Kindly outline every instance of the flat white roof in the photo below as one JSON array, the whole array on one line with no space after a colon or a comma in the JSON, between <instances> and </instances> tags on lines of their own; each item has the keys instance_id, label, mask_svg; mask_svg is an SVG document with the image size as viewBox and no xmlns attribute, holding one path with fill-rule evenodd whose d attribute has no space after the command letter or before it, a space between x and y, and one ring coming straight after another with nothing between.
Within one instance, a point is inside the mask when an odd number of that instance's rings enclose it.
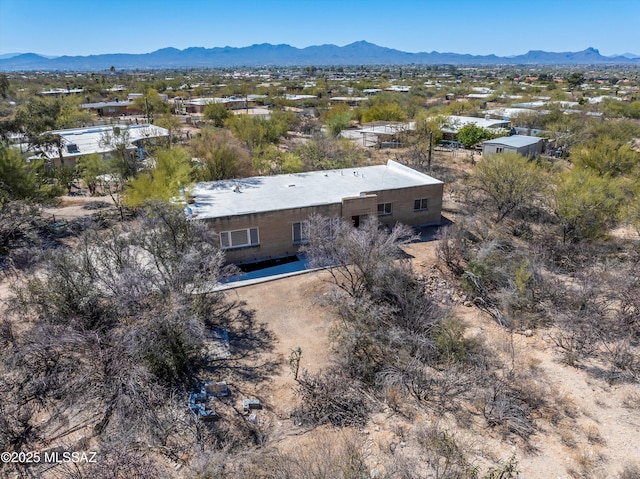
<instances>
[{"instance_id":1,"label":"flat white roof","mask_svg":"<svg viewBox=\"0 0 640 479\"><path fill-rule=\"evenodd\" d=\"M463 127L468 124L473 124L482 128L489 128L507 125L508 121L504 120L489 119L473 117L457 116L448 116L445 120L445 124L441 130L448 133L456 133Z\"/></svg>"},{"instance_id":2,"label":"flat white roof","mask_svg":"<svg viewBox=\"0 0 640 479\"><path fill-rule=\"evenodd\" d=\"M190 207L197 218L206 219L289 209L340 203L345 197L354 197L373 192L429 185L444 184L440 181L389 159L386 165L331 170L225 180L213 182L197 183L192 192L196 202Z\"/></svg>"},{"instance_id":3,"label":"flat white roof","mask_svg":"<svg viewBox=\"0 0 640 479\"><path fill-rule=\"evenodd\" d=\"M128 148L134 148L133 143L142 139L162 137L168 136L168 130L151 124L145 124L141 125L125 125L101 126L51 131L50 133L61 136L63 146L62 151L63 157L75 157L95 153L107 153L113 150L113 147L104 143L105 134L112 134L114 127L118 127L124 130L128 130L129 138ZM58 151L49 151L44 153L51 158L58 158ZM71 144L75 144L78 147L69 152L66 147Z\"/></svg>"},{"instance_id":4,"label":"flat white roof","mask_svg":"<svg viewBox=\"0 0 640 479\"><path fill-rule=\"evenodd\" d=\"M313 99L318 97L315 95L292 94L285 94L284 97L287 100L298 101L300 100Z\"/></svg>"},{"instance_id":5,"label":"flat white roof","mask_svg":"<svg viewBox=\"0 0 640 479\"><path fill-rule=\"evenodd\" d=\"M80 108L87 109L93 109L109 107L126 107L134 103L132 101L127 100L125 101L113 101L107 102L85 103L80 105Z\"/></svg>"},{"instance_id":6,"label":"flat white roof","mask_svg":"<svg viewBox=\"0 0 640 479\"><path fill-rule=\"evenodd\" d=\"M363 124L364 127L356 131L362 134L393 135L405 131L415 129L415 122L391 122L380 124L378 124L383 122L371 122L373 123Z\"/></svg>"},{"instance_id":7,"label":"flat white roof","mask_svg":"<svg viewBox=\"0 0 640 479\"><path fill-rule=\"evenodd\" d=\"M512 136L503 137L491 140L484 141L483 144L500 145L508 146L518 148L533 145L538 143L544 139L537 137L522 135L514 135Z\"/></svg>"},{"instance_id":8,"label":"flat white roof","mask_svg":"<svg viewBox=\"0 0 640 479\"><path fill-rule=\"evenodd\" d=\"M503 117L501 118L505 119L509 119L521 114L537 114L541 112L532 109L520 108L512 108L506 107L504 108L499 108L495 109L485 110L485 113L490 115Z\"/></svg>"},{"instance_id":9,"label":"flat white roof","mask_svg":"<svg viewBox=\"0 0 640 479\"><path fill-rule=\"evenodd\" d=\"M195 98L185 101L185 104L194 105L205 106L214 103L221 103L223 104L233 102L245 101L245 98L235 97L227 97L223 98L213 97L207 98Z\"/></svg>"},{"instance_id":10,"label":"flat white roof","mask_svg":"<svg viewBox=\"0 0 640 479\"><path fill-rule=\"evenodd\" d=\"M330 100L333 101L365 101L369 100L369 97L355 97L343 96L339 96L337 97L331 97Z\"/></svg>"}]
</instances>

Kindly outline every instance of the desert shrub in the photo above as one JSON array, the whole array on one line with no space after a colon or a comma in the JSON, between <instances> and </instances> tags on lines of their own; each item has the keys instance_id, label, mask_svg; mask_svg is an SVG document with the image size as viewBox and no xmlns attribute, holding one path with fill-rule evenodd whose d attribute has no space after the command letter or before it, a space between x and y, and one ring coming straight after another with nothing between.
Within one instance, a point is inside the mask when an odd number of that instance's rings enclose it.
<instances>
[{"instance_id":1,"label":"desert shrub","mask_svg":"<svg viewBox=\"0 0 640 479\"><path fill-rule=\"evenodd\" d=\"M621 479L640 479L640 466L637 464L626 464L623 470L619 473L618 478Z\"/></svg>"},{"instance_id":2,"label":"desert shrub","mask_svg":"<svg viewBox=\"0 0 640 479\"><path fill-rule=\"evenodd\" d=\"M545 389L537 385L531 378L514 374L508 374L507 378L493 378L486 398L483 413L488 426L492 428L496 428L506 435L513 434L521 438L528 443L530 437L536 430L534 418L547 404Z\"/></svg>"},{"instance_id":3,"label":"desert shrub","mask_svg":"<svg viewBox=\"0 0 640 479\"><path fill-rule=\"evenodd\" d=\"M337 369L333 368L316 374L304 372L300 376L296 390L300 402L292 416L299 422L317 425L328 424L340 427L362 425L367 421L369 409L366 399L357 380L349 377Z\"/></svg>"},{"instance_id":4,"label":"desert shrub","mask_svg":"<svg viewBox=\"0 0 640 479\"><path fill-rule=\"evenodd\" d=\"M365 445L355 434L341 433L337 435L329 434L317 437L306 447L298 446L289 452L276 452L267 456L259 466L257 477L268 479L314 479L321 478L344 479L368 479L372 476L366 462L367 456Z\"/></svg>"},{"instance_id":5,"label":"desert shrub","mask_svg":"<svg viewBox=\"0 0 640 479\"><path fill-rule=\"evenodd\" d=\"M430 470L431 476L440 479L473 478L478 477L478 468L472 464L467 458L467 452L464 447L459 444L454 435L447 431L442 429L436 424L425 425L423 424L416 428L416 441L420 445L421 459L426 462Z\"/></svg>"}]
</instances>

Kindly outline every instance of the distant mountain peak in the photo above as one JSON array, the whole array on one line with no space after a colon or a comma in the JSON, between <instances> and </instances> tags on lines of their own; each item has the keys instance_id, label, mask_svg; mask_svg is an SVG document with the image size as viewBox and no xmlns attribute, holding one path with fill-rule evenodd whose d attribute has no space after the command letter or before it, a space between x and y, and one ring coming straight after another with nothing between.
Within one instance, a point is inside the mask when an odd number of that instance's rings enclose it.
<instances>
[{"instance_id":1,"label":"distant mountain peak","mask_svg":"<svg viewBox=\"0 0 640 479\"><path fill-rule=\"evenodd\" d=\"M59 71L93 71L108 70L113 65L119 70L138 69L189 68L217 68L263 66L381 65L435 65L439 64L462 65L533 64L547 65L558 64L576 65L624 63L640 64L640 58L634 55L609 57L602 56L596 48L590 47L582 51L557 53L531 49L527 54L502 57L494 55L476 55L441 52L436 51L411 53L377 45L365 40L359 40L343 46L329 44L297 48L287 44L260 43L245 47L190 47L183 50L167 47L147 54L113 54L82 56L65 56L50 59L33 53L27 53L8 58L0 59L0 71L27 71L32 70Z\"/></svg>"}]
</instances>

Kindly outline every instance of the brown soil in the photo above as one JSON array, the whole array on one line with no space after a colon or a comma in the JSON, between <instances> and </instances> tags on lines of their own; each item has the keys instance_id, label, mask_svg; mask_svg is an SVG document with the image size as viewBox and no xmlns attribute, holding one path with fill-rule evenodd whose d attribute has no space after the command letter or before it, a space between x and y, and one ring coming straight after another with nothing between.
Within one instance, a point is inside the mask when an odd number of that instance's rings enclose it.
<instances>
[{"instance_id":1,"label":"brown soil","mask_svg":"<svg viewBox=\"0 0 640 479\"><path fill-rule=\"evenodd\" d=\"M611 386L604 381L595 379L588 372L562 364L543 331L527 336L520 334L511 335L475 307L463 306L461 298L453 306L454 313L467 323L467 334L480 336L492 345L508 354L513 340L514 362L535 371L537 383L543 384L553 405L567 410L559 424L553 424L546 416L537 420L538 430L528 448L514 439L505 439L477 419L467 427L459 427L453 417L437 417L439 423L457 436L474 455L473 460L485 471L487 466L508 458L514 451L523 478L615 477L627 463L640 462L639 442L640 432L640 389L637 385L627 384ZM251 386L265 401L265 409L258 414L270 429L270 444L283 450L339 432L325 427L306 430L294 424L288 417L296 400L293 392L295 382L287 362L291 349L299 346L302 350L301 368L314 372L328 365L330 360L328 332L332 318L330 308L321 304L330 288L326 272L304 274L227 291L230 298L242 300L255 311L259 321L267 324L276 337L274 356L282 360L282 367L268 383ZM383 459L375 452L388 451L389 444L402 442L396 433L399 423L411 430L412 425L384 406L359 433L366 439L371 467L382 468ZM418 273L430 274L436 262L436 242L410 244L406 248ZM408 441L404 446L403 453L410 457L418 453ZM421 418L428 420L426 412Z\"/></svg>"},{"instance_id":2,"label":"brown soil","mask_svg":"<svg viewBox=\"0 0 640 479\"><path fill-rule=\"evenodd\" d=\"M484 469L516 453L521 478L613 478L628 464L640 464L640 386L633 384L610 385L603 380L596 379L587 371L562 364L544 330L537 331L531 336L510 334L475 307L464 306L462 299L453 294L450 298L454 313L465 321L468 327L467 334L480 337L506 355L513 351L513 362L535 371L537 381L544 386L553 404L564 409L563 418L555 424L547 417L537 418L538 431L533 437L530 449L517 441L503 438L477 418L463 428L451 417L431 418L427 412L419 417L423 420L436 420L456 436L473 455L472 460ZM313 272L229 290L225 293L229 299L245 302L247 307L254 310L257 321L266 324L275 337L275 349L268 355L280 365L265 382L232 385L235 391L236 408L241 409L242 397L259 397L265 406L258 414L259 420L269 432L268 445L287 451L303 444L310 444L319 437L332 437L340 434L339 430L323 427L309 430L293 423L289 417L297 399L294 394L295 382L288 361L292 349L300 347L302 351L301 369L316 373L331 362L329 334L333 319L331 309L323 304L331 288L327 272ZM373 414L368 424L356 433L364 438L367 445L369 466L378 471L383 469L384 457L392 444L401 444L407 457L417 456L419 450L398 436L399 424L410 430L414 425L382 405L381 410ZM58 219L69 220L94 213L82 207L88 201L112 201L107 197L64 197L61 207L45 211ZM406 248L418 273L427 276L434 272L436 242L411 244ZM0 303L8 297L9 278L0 281ZM450 159L464 169L471 167L467 158ZM618 236L638 238L636 233L627 229L617 232ZM445 200L451 208L452 198L448 190Z\"/></svg>"}]
</instances>

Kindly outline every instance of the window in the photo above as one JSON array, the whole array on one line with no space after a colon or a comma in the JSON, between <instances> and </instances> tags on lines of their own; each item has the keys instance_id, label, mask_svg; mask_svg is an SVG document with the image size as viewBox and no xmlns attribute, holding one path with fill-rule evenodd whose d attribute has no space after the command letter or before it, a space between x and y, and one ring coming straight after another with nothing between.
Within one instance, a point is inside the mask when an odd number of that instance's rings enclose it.
<instances>
[{"instance_id":1,"label":"window","mask_svg":"<svg viewBox=\"0 0 640 479\"><path fill-rule=\"evenodd\" d=\"M378 216L391 215L392 213L392 203L381 203L377 205L378 212Z\"/></svg>"},{"instance_id":2,"label":"window","mask_svg":"<svg viewBox=\"0 0 640 479\"><path fill-rule=\"evenodd\" d=\"M220 243L222 249L231 249L259 245L258 228L251 228L249 229L245 229L221 232L220 235Z\"/></svg>"},{"instance_id":3,"label":"window","mask_svg":"<svg viewBox=\"0 0 640 479\"><path fill-rule=\"evenodd\" d=\"M309 221L303 221L301 222L297 222L293 223L292 227L293 231L293 244L299 244L308 242L309 236Z\"/></svg>"},{"instance_id":4,"label":"window","mask_svg":"<svg viewBox=\"0 0 640 479\"><path fill-rule=\"evenodd\" d=\"M503 147L496 147L496 153L502 153L503 151Z\"/></svg>"},{"instance_id":5,"label":"window","mask_svg":"<svg viewBox=\"0 0 640 479\"><path fill-rule=\"evenodd\" d=\"M429 200L428 198L421 198L423 199L418 199L414 200L414 211L417 211L428 210L428 206Z\"/></svg>"}]
</instances>

